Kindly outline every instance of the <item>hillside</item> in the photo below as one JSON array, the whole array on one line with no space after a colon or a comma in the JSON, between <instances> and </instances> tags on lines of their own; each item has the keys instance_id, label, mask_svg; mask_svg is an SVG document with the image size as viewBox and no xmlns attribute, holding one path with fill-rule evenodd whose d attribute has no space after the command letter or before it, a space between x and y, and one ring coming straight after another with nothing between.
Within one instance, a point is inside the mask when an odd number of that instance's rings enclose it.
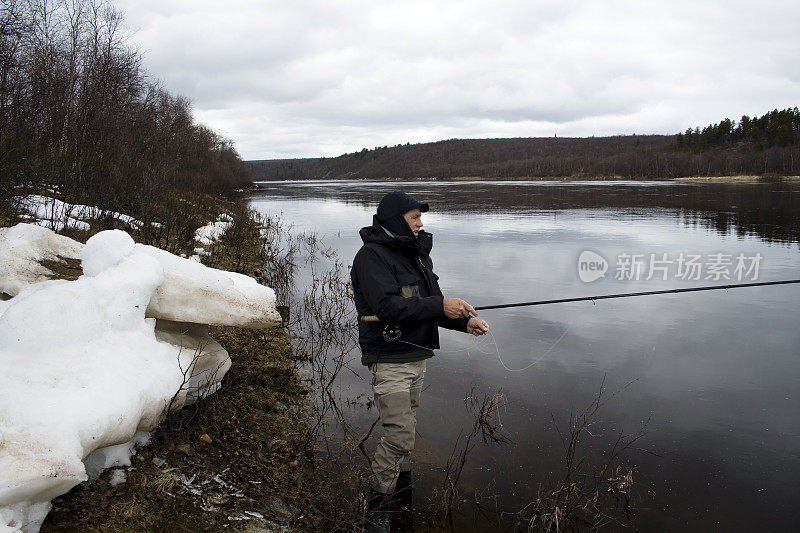
<instances>
[{"instance_id":1,"label":"hillside","mask_svg":"<svg viewBox=\"0 0 800 533\"><path fill-rule=\"evenodd\" d=\"M468 176L497 177L561 176L579 174L615 175L621 173L644 174L648 170L639 166L645 161L640 155L656 151L664 151L672 140L670 136L629 136L631 137L570 138L456 139L429 143L367 149L333 158L285 159L246 162L255 180L383 178L409 179L434 177L449 178Z\"/></svg>"},{"instance_id":2,"label":"hillside","mask_svg":"<svg viewBox=\"0 0 800 533\"><path fill-rule=\"evenodd\" d=\"M583 178L667 179L688 176L753 175L794 175L800 173L800 112L794 108L781 111L776 110L754 119L744 116L739 123L727 119L702 129L698 128L676 135L642 135L578 138L455 139L438 142L367 149L333 158L262 160L245 162L256 181L300 179L448 179L466 177L527 179L572 177Z\"/></svg>"}]
</instances>

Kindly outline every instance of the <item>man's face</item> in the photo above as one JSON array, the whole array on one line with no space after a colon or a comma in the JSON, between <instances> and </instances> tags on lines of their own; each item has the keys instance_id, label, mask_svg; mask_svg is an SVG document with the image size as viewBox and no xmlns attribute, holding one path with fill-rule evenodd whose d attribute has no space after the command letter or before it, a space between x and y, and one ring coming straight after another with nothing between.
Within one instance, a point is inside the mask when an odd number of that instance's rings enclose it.
<instances>
[{"instance_id":1,"label":"man's face","mask_svg":"<svg viewBox=\"0 0 800 533\"><path fill-rule=\"evenodd\" d=\"M416 237L423 226L421 218L422 213L419 209L415 209L403 214L404 218L408 224L412 231Z\"/></svg>"}]
</instances>

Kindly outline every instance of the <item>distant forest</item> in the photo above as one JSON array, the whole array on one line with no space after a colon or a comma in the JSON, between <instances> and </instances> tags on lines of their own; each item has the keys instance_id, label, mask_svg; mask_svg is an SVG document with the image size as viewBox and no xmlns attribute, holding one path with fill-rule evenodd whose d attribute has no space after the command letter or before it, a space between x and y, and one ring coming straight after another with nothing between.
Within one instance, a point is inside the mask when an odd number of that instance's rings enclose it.
<instances>
[{"instance_id":1,"label":"distant forest","mask_svg":"<svg viewBox=\"0 0 800 533\"><path fill-rule=\"evenodd\" d=\"M227 193L252 182L251 175L230 141L194 122L189 101L160 87L142 68L142 54L128 46L120 14L103 0L4 0L0 17L0 201L27 191L54 190L65 202L95 205L136 215L144 212L156 201L176 192L207 193Z\"/></svg>"},{"instance_id":2,"label":"distant forest","mask_svg":"<svg viewBox=\"0 0 800 533\"><path fill-rule=\"evenodd\" d=\"M741 119L738 124L730 119L726 119L717 124L713 124L703 128L688 129L685 133L679 133L676 137L676 148L699 152L716 147L733 148L746 148L760 151L766 148L775 146L786 147L797 145L800 140L800 110L797 107L780 111L775 110L760 117L751 118L745 115Z\"/></svg>"},{"instance_id":3,"label":"distant forest","mask_svg":"<svg viewBox=\"0 0 800 533\"><path fill-rule=\"evenodd\" d=\"M689 176L750 175L794 175L800 173L800 113L796 108L776 111L752 119L744 115L738 124L728 119L701 129L697 128L673 136L649 135L579 138L453 139L439 142L367 149L333 158L264 160L247 162L255 180L324 179L448 179L464 177L501 178L595 178L664 179Z\"/></svg>"}]
</instances>

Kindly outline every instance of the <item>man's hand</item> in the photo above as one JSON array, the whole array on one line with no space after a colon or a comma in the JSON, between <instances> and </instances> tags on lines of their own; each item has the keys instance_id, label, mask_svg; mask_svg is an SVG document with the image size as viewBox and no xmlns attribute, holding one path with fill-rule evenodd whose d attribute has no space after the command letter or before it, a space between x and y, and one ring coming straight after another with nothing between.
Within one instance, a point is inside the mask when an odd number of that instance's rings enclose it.
<instances>
[{"instance_id":1,"label":"man's hand","mask_svg":"<svg viewBox=\"0 0 800 533\"><path fill-rule=\"evenodd\" d=\"M480 336L486 334L490 329L488 324L485 320L474 317L469 320L467 327L467 332L476 336Z\"/></svg>"},{"instance_id":2,"label":"man's hand","mask_svg":"<svg viewBox=\"0 0 800 533\"><path fill-rule=\"evenodd\" d=\"M445 298L443 301L444 312L447 318L453 319L466 317L477 314L474 308L464 300L457 298Z\"/></svg>"}]
</instances>

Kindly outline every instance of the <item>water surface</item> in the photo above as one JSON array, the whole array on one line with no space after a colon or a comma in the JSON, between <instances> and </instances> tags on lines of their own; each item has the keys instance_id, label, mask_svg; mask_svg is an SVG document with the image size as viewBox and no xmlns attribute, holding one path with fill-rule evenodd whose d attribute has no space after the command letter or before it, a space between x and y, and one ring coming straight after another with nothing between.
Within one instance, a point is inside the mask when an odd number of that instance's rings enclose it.
<instances>
[{"instance_id":1,"label":"water surface","mask_svg":"<svg viewBox=\"0 0 800 533\"><path fill-rule=\"evenodd\" d=\"M603 383L612 396L597 416L580 453L591 464L598 464L620 433L633 433L646 425L646 435L620 462L634 469L634 526L640 531L791 530L800 522L800 336L799 285L788 285L494 310L480 313L491 324L494 341L442 330L442 349L429 364L419 417L416 458L422 478L418 497L425 497L458 436L472 424L462 400L472 387L480 393L504 392L508 402L501 419L511 442L501 447L478 446L471 454L461 482L467 499L476 492L501 494L502 509L513 512L536 498L537 488L562 470L563 446L555 426L565 429L571 414L589 405ZM734 258L760 258L757 276L752 271L740 281L800 279L800 186L781 184L703 184L664 182L267 182L251 202L257 210L278 216L300 229L317 231L349 263L360 245L357 229L369 224L379 198L390 189L404 190L431 204L431 211L423 216L424 228L434 234L433 260L445 295L461 297L478 305L737 282ZM587 284L579 278L578 257L587 249L606 259L609 268L604 277ZM699 279L683 279L677 270L678 257L697 256L704 267ZM617 276L621 257L641 255L644 262L640 276ZM460 528L490 530L490 523L472 520L471 510L465 507ZM727 280L707 270L714 259L730 257ZM342 385L355 394L369 391L367 380L350 378ZM375 414L354 412L355 425L368 425ZM662 260L663 269L648 273L651 258Z\"/></svg>"}]
</instances>

